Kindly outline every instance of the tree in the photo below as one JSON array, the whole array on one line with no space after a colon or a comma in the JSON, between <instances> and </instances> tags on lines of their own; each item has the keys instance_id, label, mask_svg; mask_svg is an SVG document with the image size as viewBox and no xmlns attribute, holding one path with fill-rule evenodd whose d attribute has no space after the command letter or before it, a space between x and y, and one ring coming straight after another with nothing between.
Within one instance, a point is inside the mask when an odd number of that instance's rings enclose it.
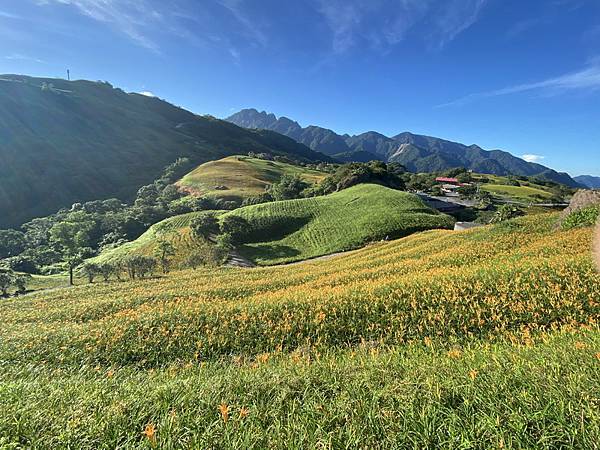
<instances>
[{"instance_id":1,"label":"tree","mask_svg":"<svg viewBox=\"0 0 600 450\"><path fill-rule=\"evenodd\" d=\"M519 216L523 215L522 211L513 205L509 204L505 204L500 206L492 218L490 223L498 223L506 221Z\"/></svg>"},{"instance_id":2,"label":"tree","mask_svg":"<svg viewBox=\"0 0 600 450\"><path fill-rule=\"evenodd\" d=\"M221 220L220 224L220 228L221 234L226 234L230 236L232 243L239 243L244 233L248 231L250 227L250 225L247 220L242 217L233 215L227 215Z\"/></svg>"},{"instance_id":3,"label":"tree","mask_svg":"<svg viewBox=\"0 0 600 450\"><path fill-rule=\"evenodd\" d=\"M10 287L13 281L13 275L11 272L7 271L0 271L0 294L4 297L8 297L8 290Z\"/></svg>"},{"instance_id":4,"label":"tree","mask_svg":"<svg viewBox=\"0 0 600 450\"><path fill-rule=\"evenodd\" d=\"M207 214L203 214L192 221L191 226L192 233L195 238L200 239L209 239L210 236L219 232L219 223L217 219L212 215Z\"/></svg>"},{"instance_id":5,"label":"tree","mask_svg":"<svg viewBox=\"0 0 600 450\"><path fill-rule=\"evenodd\" d=\"M19 274L14 276L13 281L14 284L17 289L17 294L23 294L27 292L27 285L28 283L31 279L32 278L30 274Z\"/></svg>"},{"instance_id":6,"label":"tree","mask_svg":"<svg viewBox=\"0 0 600 450\"><path fill-rule=\"evenodd\" d=\"M167 274L169 272L170 260L169 258L175 255L176 252L173 243L164 239L159 239L155 251L155 255L160 263L162 270L163 274Z\"/></svg>"},{"instance_id":7,"label":"tree","mask_svg":"<svg viewBox=\"0 0 600 450\"><path fill-rule=\"evenodd\" d=\"M50 229L51 242L57 246L62 255L64 261L67 263L69 271L69 284L73 286L73 275L74 269L83 262L84 255L90 251L87 247L89 237L89 233L94 224L86 220L81 216L74 213L65 221L57 223Z\"/></svg>"},{"instance_id":8,"label":"tree","mask_svg":"<svg viewBox=\"0 0 600 450\"><path fill-rule=\"evenodd\" d=\"M136 277L142 278L142 279L149 275L151 275L157 263L156 259L152 257L143 256L139 255L129 256L124 262L124 266L125 266L130 279L135 281Z\"/></svg>"},{"instance_id":9,"label":"tree","mask_svg":"<svg viewBox=\"0 0 600 450\"><path fill-rule=\"evenodd\" d=\"M94 280L96 276L100 273L100 268L97 264L89 262L86 262L82 267L81 271L82 271L84 275L88 278L88 282L91 284Z\"/></svg>"},{"instance_id":10,"label":"tree","mask_svg":"<svg viewBox=\"0 0 600 450\"><path fill-rule=\"evenodd\" d=\"M279 181L273 184L268 188L268 192L276 201L300 198L303 191L309 187L309 184L304 181L300 176L284 174Z\"/></svg>"},{"instance_id":11,"label":"tree","mask_svg":"<svg viewBox=\"0 0 600 450\"><path fill-rule=\"evenodd\" d=\"M0 230L0 259L16 256L20 254L24 251L26 247L26 243L25 234L19 231L10 229L6 230Z\"/></svg>"},{"instance_id":12,"label":"tree","mask_svg":"<svg viewBox=\"0 0 600 450\"><path fill-rule=\"evenodd\" d=\"M100 264L98 267L99 272L102 276L104 281L107 282L109 281L111 275L112 275L116 272L117 268L115 264L108 262L107 262Z\"/></svg>"}]
</instances>

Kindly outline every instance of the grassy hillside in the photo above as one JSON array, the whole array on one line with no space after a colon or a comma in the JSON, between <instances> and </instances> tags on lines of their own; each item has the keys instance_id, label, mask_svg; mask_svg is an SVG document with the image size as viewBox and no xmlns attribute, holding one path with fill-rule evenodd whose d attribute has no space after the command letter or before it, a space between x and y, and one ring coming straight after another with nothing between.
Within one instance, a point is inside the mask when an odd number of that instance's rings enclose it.
<instances>
[{"instance_id":1,"label":"grassy hillside","mask_svg":"<svg viewBox=\"0 0 600 450\"><path fill-rule=\"evenodd\" d=\"M97 263L110 262L114 262L122 260L129 256L136 255L155 256L156 245L159 239L165 240L174 244L175 254L171 259L173 268L183 268L185 262L191 253L196 249L198 245L191 235L190 224L196 218L204 214L219 214L223 213L219 211L214 212L196 212L173 217L165 220L154 225L140 237L134 241L125 244L113 249L107 250L97 257L90 261Z\"/></svg>"},{"instance_id":2,"label":"grassy hillside","mask_svg":"<svg viewBox=\"0 0 600 450\"><path fill-rule=\"evenodd\" d=\"M141 185L150 183L160 175L164 167L180 157L189 157L194 164L250 151L292 156L296 159L310 160L327 158L284 136L269 131L245 130L227 122L208 117L201 117L156 98L126 93L106 83L35 78L3 74L0 78L0 192L0 228L19 225L35 216L45 215L77 202L113 197L129 200Z\"/></svg>"},{"instance_id":3,"label":"grassy hillside","mask_svg":"<svg viewBox=\"0 0 600 450\"><path fill-rule=\"evenodd\" d=\"M553 231L556 215L542 215L458 233L441 230L421 233L389 243L382 243L330 260L283 267L186 271L146 282L98 284L0 302L0 445L7 447L136 448L340 448L593 448L600 439L598 354L600 350L600 278L590 257L592 229Z\"/></svg>"},{"instance_id":4,"label":"grassy hillside","mask_svg":"<svg viewBox=\"0 0 600 450\"><path fill-rule=\"evenodd\" d=\"M506 177L490 175L474 174L473 177L475 181L488 180L481 185L481 189L491 193L494 197L505 200L511 200L526 203L539 203L550 202L557 195L549 187L530 181L518 181L521 186L516 186L510 185L510 180Z\"/></svg>"},{"instance_id":5,"label":"grassy hillside","mask_svg":"<svg viewBox=\"0 0 600 450\"><path fill-rule=\"evenodd\" d=\"M452 227L452 218L429 209L416 196L376 185L360 185L337 193L321 197L275 202L245 207L229 212L215 212L217 216L236 215L248 220L250 226L242 237L243 245L239 246L239 253L258 264L268 265L301 260L357 248L371 242L387 238L396 238L427 229ZM168 219L155 225L135 241L105 252L94 260L98 262L121 259L132 254L153 255L158 237L174 243L177 252L173 259L174 267L180 268L197 244L191 237L189 225L194 218L203 213L192 213Z\"/></svg>"},{"instance_id":6,"label":"grassy hillside","mask_svg":"<svg viewBox=\"0 0 600 450\"><path fill-rule=\"evenodd\" d=\"M454 222L450 217L439 213L427 207L417 196L377 185L359 185L327 196L254 205L239 209L227 214L244 217L251 225L241 238L244 245L240 247L240 253L259 264L273 264L295 261L357 248L367 243L387 238L393 239L419 231L435 228L451 228Z\"/></svg>"},{"instance_id":7,"label":"grassy hillside","mask_svg":"<svg viewBox=\"0 0 600 450\"><path fill-rule=\"evenodd\" d=\"M246 198L256 196L264 193L267 186L278 181L284 174L301 176L304 180L310 183L318 183L328 174L294 165L275 161L270 161L244 156L232 156L216 161L212 161L201 165L181 179L177 184L189 192L229 200L241 201Z\"/></svg>"}]
</instances>

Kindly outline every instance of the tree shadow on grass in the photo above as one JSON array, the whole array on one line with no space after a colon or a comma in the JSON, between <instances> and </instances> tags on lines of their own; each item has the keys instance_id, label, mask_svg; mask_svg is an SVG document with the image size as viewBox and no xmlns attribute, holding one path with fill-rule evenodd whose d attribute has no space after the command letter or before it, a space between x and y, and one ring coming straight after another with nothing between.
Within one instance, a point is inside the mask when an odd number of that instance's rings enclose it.
<instances>
[{"instance_id":1,"label":"tree shadow on grass","mask_svg":"<svg viewBox=\"0 0 600 450\"><path fill-rule=\"evenodd\" d=\"M245 245L240 246L238 249L242 255L255 262L259 261L283 259L286 258L291 258L300 255L300 251L292 247L278 244L264 244L257 247Z\"/></svg>"}]
</instances>

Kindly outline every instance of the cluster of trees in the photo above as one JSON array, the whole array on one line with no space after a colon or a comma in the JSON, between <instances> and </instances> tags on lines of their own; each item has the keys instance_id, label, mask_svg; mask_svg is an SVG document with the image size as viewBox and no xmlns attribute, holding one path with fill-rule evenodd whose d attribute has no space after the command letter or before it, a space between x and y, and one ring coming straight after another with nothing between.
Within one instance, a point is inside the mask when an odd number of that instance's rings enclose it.
<instances>
[{"instance_id":1,"label":"cluster of trees","mask_svg":"<svg viewBox=\"0 0 600 450\"><path fill-rule=\"evenodd\" d=\"M31 278L31 275L27 274L19 274L7 269L0 269L0 297L5 298L9 296L9 290L14 287L15 295L19 295L23 294L27 292L27 285Z\"/></svg>"},{"instance_id":2,"label":"cluster of trees","mask_svg":"<svg viewBox=\"0 0 600 450\"><path fill-rule=\"evenodd\" d=\"M402 177L406 170L401 164L391 163L386 164L380 161L372 161L367 163L351 163L340 165L326 165L331 172L319 185L311 185L305 181L298 175L284 174L279 181L269 186L264 194L246 199L242 206L268 202L320 196L343 190L355 185L365 183L374 183L401 190L405 189L405 183Z\"/></svg>"},{"instance_id":3,"label":"cluster of trees","mask_svg":"<svg viewBox=\"0 0 600 450\"><path fill-rule=\"evenodd\" d=\"M138 278L143 279L154 275L156 269L160 261L156 258L148 256L138 255L132 255L122 260L111 262L96 263L92 262L85 262L81 267L81 272L87 279L89 283L93 283L96 278L101 277L106 283L114 276L118 281L122 280L121 275L125 272L130 280L134 280Z\"/></svg>"},{"instance_id":4,"label":"cluster of trees","mask_svg":"<svg viewBox=\"0 0 600 450\"><path fill-rule=\"evenodd\" d=\"M190 170L190 161L182 158L167 166L160 178L151 184L140 188L134 201L128 205L116 199L100 200L74 204L71 208L61 210L50 216L35 219L23 225L20 230L0 230L0 265L18 272L51 274L61 272L68 268L72 278L73 271L84 259L97 254L105 249L117 246L136 239L152 225L169 217L195 211L232 208L237 205L227 205L211 198L197 198L184 195L172 184Z\"/></svg>"}]
</instances>

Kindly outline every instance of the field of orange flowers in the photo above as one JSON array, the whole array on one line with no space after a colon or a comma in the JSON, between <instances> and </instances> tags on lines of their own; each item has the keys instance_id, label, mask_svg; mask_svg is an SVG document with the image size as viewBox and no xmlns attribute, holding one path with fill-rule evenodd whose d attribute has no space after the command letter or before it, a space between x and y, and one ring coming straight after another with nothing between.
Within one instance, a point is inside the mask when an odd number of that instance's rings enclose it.
<instances>
[{"instance_id":1,"label":"field of orange flowers","mask_svg":"<svg viewBox=\"0 0 600 450\"><path fill-rule=\"evenodd\" d=\"M219 435L224 447L286 448L287 441L297 448L335 448L350 438L362 449L397 442L398 448L475 447L478 439L492 446L554 448L563 444L583 448L600 436L598 424L600 349L600 277L591 259L592 229L554 230L555 215L541 215L465 232L429 231L392 242L379 244L332 259L274 268L183 271L148 281L90 285L40 294L0 303L0 394L0 446L43 444L44 435L56 445L67 443L75 447L156 446L177 448L193 444L203 448L219 448ZM123 419L105 418L104 426L87 433L78 426L86 421L85 414L71 414L71 408L86 410L95 401L79 387L95 394L103 412ZM41 409L64 428L63 441L57 439L57 424L44 429L29 408L15 405L33 396ZM244 401L231 403L234 389L242 389L243 380L254 383ZM212 412L194 429L193 409ZM123 396L106 402L103 389L113 386ZM168 434L170 413L187 417ZM502 402L515 402L516 411L487 410ZM306 410L295 388L300 388L314 409ZM523 398L502 398L513 389L523 389ZM479 411L470 391L486 398ZM333 431L345 425L357 435L349 436ZM539 367L559 372L547 377L538 372ZM428 367L439 371L426 383ZM160 397L152 407L143 396ZM144 384L165 393L143 392ZM419 388L425 402L421 405L413 388ZM271 401L276 411L267 412Z\"/></svg>"}]
</instances>

